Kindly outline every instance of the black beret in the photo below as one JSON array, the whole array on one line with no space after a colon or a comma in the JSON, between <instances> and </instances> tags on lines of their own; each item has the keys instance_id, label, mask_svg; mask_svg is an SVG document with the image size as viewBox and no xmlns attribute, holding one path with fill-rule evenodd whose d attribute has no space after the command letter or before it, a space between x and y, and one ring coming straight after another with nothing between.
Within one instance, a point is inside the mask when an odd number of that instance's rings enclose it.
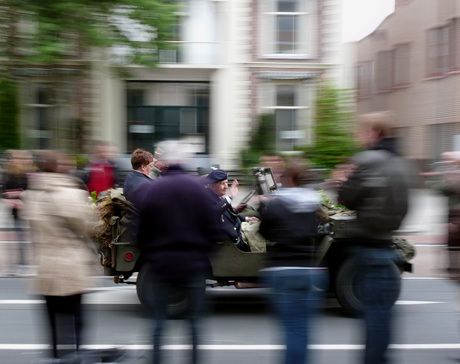
<instances>
[{"instance_id":1,"label":"black beret","mask_svg":"<svg viewBox=\"0 0 460 364\"><path fill-rule=\"evenodd\" d=\"M205 181L206 184L210 184L225 180L228 178L228 173L222 170L218 169L217 170L213 170L206 176Z\"/></svg>"}]
</instances>

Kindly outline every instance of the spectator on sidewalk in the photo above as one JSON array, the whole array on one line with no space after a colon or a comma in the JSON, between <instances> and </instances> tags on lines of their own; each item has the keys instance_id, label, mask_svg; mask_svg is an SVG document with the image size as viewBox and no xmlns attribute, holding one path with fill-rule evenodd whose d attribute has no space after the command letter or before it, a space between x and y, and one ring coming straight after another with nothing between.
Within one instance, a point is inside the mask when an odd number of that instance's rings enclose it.
<instances>
[{"instance_id":1,"label":"spectator on sidewalk","mask_svg":"<svg viewBox=\"0 0 460 364\"><path fill-rule=\"evenodd\" d=\"M53 358L59 358L66 354L71 354L80 348L84 319L82 309L82 295L89 287L92 268L97 261L97 255L90 256L94 252L84 237L95 217L88 204L89 195L83 181L60 170L59 155L53 152L47 152L42 154L41 167L41 172L33 175L30 181L30 187L26 195L26 210L27 216L33 223L34 228L33 233L37 235L37 240L39 244L38 273L34 281L34 288L37 293L43 295L45 300L50 331L50 339ZM58 345L70 345L69 349L58 350Z\"/></svg>"},{"instance_id":2,"label":"spectator on sidewalk","mask_svg":"<svg viewBox=\"0 0 460 364\"><path fill-rule=\"evenodd\" d=\"M114 164L112 163L113 155L113 147L109 144L105 142L99 142L96 147L96 152L89 165L89 175L87 185L89 193L95 192L97 196L102 192L116 187L116 172Z\"/></svg>"},{"instance_id":3,"label":"spectator on sidewalk","mask_svg":"<svg viewBox=\"0 0 460 364\"><path fill-rule=\"evenodd\" d=\"M431 184L431 187L443 194L447 199L447 203L448 215L447 219L448 227L447 239L448 257L448 262L447 273L454 279L460 279L460 154L456 152L446 152L441 155L444 163L444 169L441 181Z\"/></svg>"},{"instance_id":4,"label":"spectator on sidewalk","mask_svg":"<svg viewBox=\"0 0 460 364\"><path fill-rule=\"evenodd\" d=\"M15 233L17 257L16 265L10 266L3 270L3 273L14 275L26 274L28 269L28 264L26 244L27 237L26 228L26 221L23 219L22 212L24 205L23 198L24 194L28 187L28 174L33 172L33 160L31 154L23 150L11 150L7 152L7 162L3 182L2 200L9 208L11 212L13 227Z\"/></svg>"}]
</instances>

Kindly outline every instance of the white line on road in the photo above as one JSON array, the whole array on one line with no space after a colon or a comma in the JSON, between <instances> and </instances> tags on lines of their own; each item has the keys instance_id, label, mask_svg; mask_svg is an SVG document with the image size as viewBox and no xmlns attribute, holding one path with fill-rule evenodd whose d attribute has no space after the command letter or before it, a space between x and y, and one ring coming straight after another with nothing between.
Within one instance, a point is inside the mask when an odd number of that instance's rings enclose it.
<instances>
[{"instance_id":1,"label":"white line on road","mask_svg":"<svg viewBox=\"0 0 460 364\"><path fill-rule=\"evenodd\" d=\"M285 345L230 345L211 344L207 345L199 345L200 350L220 350L237 351L246 350L250 351L285 350ZM388 348L398 350L435 350L460 349L460 344L454 343L441 343L435 344L390 344ZM313 350L363 350L365 345L353 344L313 344L308 347ZM153 345L127 345L117 347L113 345L100 345L94 344L92 345L82 345L82 349L91 350L104 350L117 348L127 350L151 350ZM51 347L46 344L0 344L0 350L45 350ZM165 350L190 350L192 345L165 345L161 348Z\"/></svg>"},{"instance_id":2,"label":"white line on road","mask_svg":"<svg viewBox=\"0 0 460 364\"><path fill-rule=\"evenodd\" d=\"M399 305L412 305L431 304L439 304L446 303L448 302L430 301L415 301L403 300L399 300L394 304Z\"/></svg>"},{"instance_id":3,"label":"white line on road","mask_svg":"<svg viewBox=\"0 0 460 364\"><path fill-rule=\"evenodd\" d=\"M140 305L140 301L124 301L120 302L120 301L97 300L96 300L91 301L83 302L83 304L104 305ZM45 304L45 300L0 300L0 305L28 305Z\"/></svg>"},{"instance_id":4,"label":"white line on road","mask_svg":"<svg viewBox=\"0 0 460 364\"><path fill-rule=\"evenodd\" d=\"M116 299L112 300L108 299L104 299L95 297L94 299L90 299L84 302L84 304L107 305L138 305L140 304L138 300L131 297L123 297ZM5 300L0 300L0 305L30 305L43 304L46 302L44 300L30 299L25 299L21 300L15 299ZM421 301L403 300L399 300L394 304L399 305L412 305L435 304L444 304L448 302L434 301Z\"/></svg>"}]
</instances>

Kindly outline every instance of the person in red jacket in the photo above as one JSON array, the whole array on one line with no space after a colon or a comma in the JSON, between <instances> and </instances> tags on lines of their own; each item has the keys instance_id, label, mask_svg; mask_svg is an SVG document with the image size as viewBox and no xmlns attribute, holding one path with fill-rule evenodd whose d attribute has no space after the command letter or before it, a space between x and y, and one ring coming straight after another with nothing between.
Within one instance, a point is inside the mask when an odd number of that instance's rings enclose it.
<instances>
[{"instance_id":1,"label":"person in red jacket","mask_svg":"<svg viewBox=\"0 0 460 364\"><path fill-rule=\"evenodd\" d=\"M116 181L116 176L115 169L114 165L110 161L112 152L112 148L109 144L105 143L99 143L97 147L96 154L94 160L90 163L89 168L88 190L91 194L94 190L98 196L100 192L102 192L115 187Z\"/></svg>"}]
</instances>

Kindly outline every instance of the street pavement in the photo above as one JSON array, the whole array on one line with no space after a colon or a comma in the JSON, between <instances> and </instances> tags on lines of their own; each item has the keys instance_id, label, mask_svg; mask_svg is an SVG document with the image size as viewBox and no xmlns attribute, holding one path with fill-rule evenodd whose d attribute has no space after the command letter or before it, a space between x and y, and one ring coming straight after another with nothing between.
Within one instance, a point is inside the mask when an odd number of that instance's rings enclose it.
<instances>
[{"instance_id":1,"label":"street pavement","mask_svg":"<svg viewBox=\"0 0 460 364\"><path fill-rule=\"evenodd\" d=\"M404 274L404 278L418 278L422 277L439 278L447 278L446 269L447 265L446 236L447 203L446 199L433 191L428 189L415 189L411 191L410 210L400 230L398 235L411 241L416 247L416 255L412 261L413 267L413 272ZM0 275L17 263L17 244L15 234L12 230L12 223L10 213L7 206L0 202ZM34 265L35 250L29 236L28 241L22 243L26 245L28 265ZM247 191L245 187L240 188L239 198L243 198ZM238 198L234 201L238 204Z\"/></svg>"},{"instance_id":2,"label":"street pavement","mask_svg":"<svg viewBox=\"0 0 460 364\"><path fill-rule=\"evenodd\" d=\"M414 273L404 273L403 290L395 309L398 318L396 334L391 349L400 364L451 363L451 356L459 351L456 315L453 306L457 299L457 287L451 280L422 278L446 278L446 199L428 190L412 190L411 195L411 209L399 233L416 244L417 253L413 261ZM237 362L272 363L277 357L280 349L275 337L276 327L264 310L257 290L238 290L236 295L234 287L211 289L210 298L215 302L213 315L206 323L205 345L203 351L211 363L228 364ZM141 313L134 286L114 285L109 278L98 277L93 293L86 295L85 300L89 310L88 328L90 349L98 349L117 346L135 350L149 350L150 342L145 319ZM32 358L41 357L45 349L44 324L36 318L42 311L42 300L27 293L28 279L4 278L0 280L3 295L0 320L3 328L0 332L0 363L30 363ZM362 349L361 322L342 315L336 300L329 299L326 306L326 315L321 317L312 347L318 363L359 363ZM16 243L8 211L0 201L0 272L16 261ZM167 336L170 346L167 355L180 355L187 348L179 326L172 326ZM34 256L31 242L24 242L29 249L28 262L33 263ZM242 188L240 198L245 194Z\"/></svg>"}]
</instances>

